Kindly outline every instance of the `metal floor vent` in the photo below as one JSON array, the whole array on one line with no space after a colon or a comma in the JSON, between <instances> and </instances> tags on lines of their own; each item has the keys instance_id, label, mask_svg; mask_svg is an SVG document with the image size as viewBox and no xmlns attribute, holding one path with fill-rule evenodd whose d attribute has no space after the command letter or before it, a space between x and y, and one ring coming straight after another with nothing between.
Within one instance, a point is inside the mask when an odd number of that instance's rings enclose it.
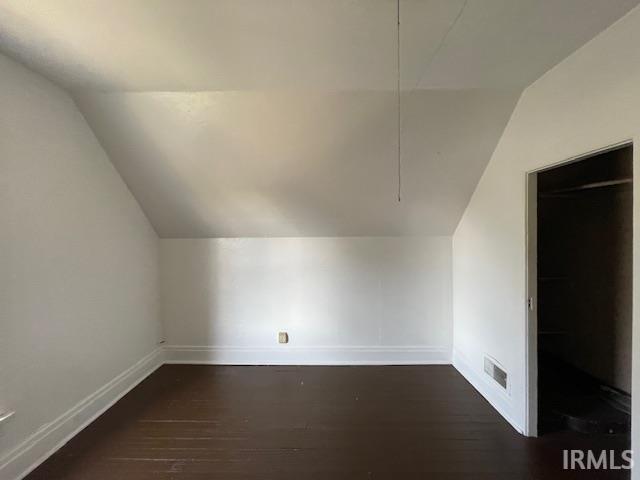
<instances>
[{"instance_id":1,"label":"metal floor vent","mask_svg":"<svg viewBox=\"0 0 640 480\"><path fill-rule=\"evenodd\" d=\"M495 361L491 357L485 356L484 359L484 371L499 384L502 388L507 389L507 372L497 365Z\"/></svg>"}]
</instances>

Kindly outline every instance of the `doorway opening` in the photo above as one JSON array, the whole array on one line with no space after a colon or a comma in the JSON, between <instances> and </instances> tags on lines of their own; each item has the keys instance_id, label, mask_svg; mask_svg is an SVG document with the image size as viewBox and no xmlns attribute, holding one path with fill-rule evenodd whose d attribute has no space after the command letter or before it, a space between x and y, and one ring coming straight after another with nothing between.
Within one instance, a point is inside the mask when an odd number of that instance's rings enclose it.
<instances>
[{"instance_id":1,"label":"doorway opening","mask_svg":"<svg viewBox=\"0 0 640 480\"><path fill-rule=\"evenodd\" d=\"M530 330L529 348L535 359L532 376L537 372L537 382L532 390L537 399L534 412L529 411L538 435L567 430L594 435L616 435L630 448L631 411L632 293L633 167L633 146L627 145L531 174L529 197L535 207L530 213L529 262L535 265L529 278L530 310L535 313L534 331Z\"/></svg>"}]
</instances>

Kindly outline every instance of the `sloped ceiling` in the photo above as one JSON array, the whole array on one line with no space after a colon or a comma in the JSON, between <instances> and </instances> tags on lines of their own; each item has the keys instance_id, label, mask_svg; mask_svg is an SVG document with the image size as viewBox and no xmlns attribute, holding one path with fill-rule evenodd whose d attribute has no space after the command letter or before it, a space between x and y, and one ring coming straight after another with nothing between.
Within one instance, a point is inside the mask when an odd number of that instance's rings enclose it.
<instances>
[{"instance_id":1,"label":"sloped ceiling","mask_svg":"<svg viewBox=\"0 0 640 480\"><path fill-rule=\"evenodd\" d=\"M396 1L390 0L85 0L4 0L0 5L0 48L69 89L110 157L162 237L390 235L451 234L497 142L522 89L636 5L640 0L401 0L401 144L402 202L397 201L398 177L396 87Z\"/></svg>"}]
</instances>

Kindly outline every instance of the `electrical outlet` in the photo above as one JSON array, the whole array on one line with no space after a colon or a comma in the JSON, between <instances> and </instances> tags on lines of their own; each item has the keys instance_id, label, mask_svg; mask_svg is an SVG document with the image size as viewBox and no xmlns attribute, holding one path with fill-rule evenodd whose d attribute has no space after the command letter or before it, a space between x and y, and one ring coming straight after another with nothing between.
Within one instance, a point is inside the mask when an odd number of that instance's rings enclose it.
<instances>
[{"instance_id":1,"label":"electrical outlet","mask_svg":"<svg viewBox=\"0 0 640 480\"><path fill-rule=\"evenodd\" d=\"M287 332L279 332L278 337L278 342L281 344L285 344L289 342L289 337Z\"/></svg>"}]
</instances>

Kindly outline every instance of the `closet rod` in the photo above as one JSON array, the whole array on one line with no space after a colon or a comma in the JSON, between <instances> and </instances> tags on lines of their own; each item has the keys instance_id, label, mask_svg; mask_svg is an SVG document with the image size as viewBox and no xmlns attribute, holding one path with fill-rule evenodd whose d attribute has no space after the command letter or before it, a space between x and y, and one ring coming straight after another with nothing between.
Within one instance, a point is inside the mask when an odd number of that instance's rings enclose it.
<instances>
[{"instance_id":1,"label":"closet rod","mask_svg":"<svg viewBox=\"0 0 640 480\"><path fill-rule=\"evenodd\" d=\"M567 188L552 190L540 193L541 196L543 196L559 194L575 192L593 189L627 184L631 184L634 180L631 178L623 178L625 179L611 180L607 181L595 182Z\"/></svg>"}]
</instances>

